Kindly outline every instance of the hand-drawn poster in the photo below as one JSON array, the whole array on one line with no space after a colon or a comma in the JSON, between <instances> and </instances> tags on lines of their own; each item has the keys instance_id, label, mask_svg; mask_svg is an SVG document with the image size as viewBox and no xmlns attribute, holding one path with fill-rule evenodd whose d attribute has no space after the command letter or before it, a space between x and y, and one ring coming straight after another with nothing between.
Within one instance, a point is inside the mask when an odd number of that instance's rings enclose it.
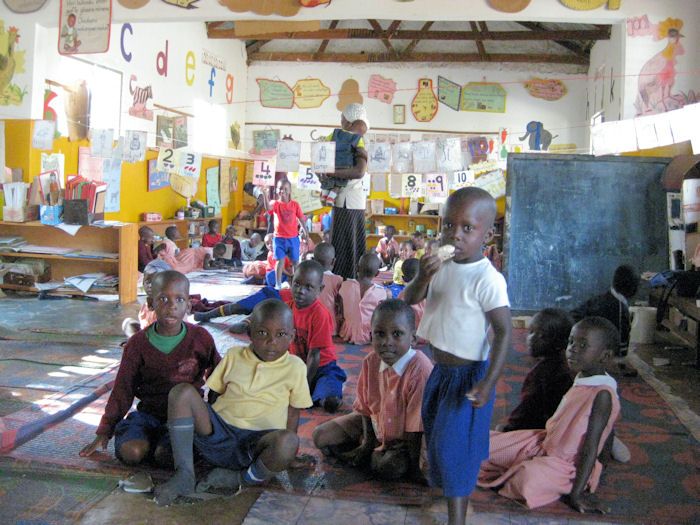
<instances>
[{"instance_id":1,"label":"hand-drawn poster","mask_svg":"<svg viewBox=\"0 0 700 525\"><path fill-rule=\"evenodd\" d=\"M368 92L368 97L378 100L381 102L389 104L393 101L393 97L396 91L396 82L391 79L385 78L380 75L372 74L369 79Z\"/></svg>"},{"instance_id":2,"label":"hand-drawn poster","mask_svg":"<svg viewBox=\"0 0 700 525\"><path fill-rule=\"evenodd\" d=\"M193 177L183 177L176 173L170 173L170 186L173 191L186 198L192 198L196 192L197 182Z\"/></svg>"},{"instance_id":3,"label":"hand-drawn poster","mask_svg":"<svg viewBox=\"0 0 700 525\"><path fill-rule=\"evenodd\" d=\"M114 146L114 129L90 129L90 154L92 157L107 158L111 158Z\"/></svg>"},{"instance_id":4,"label":"hand-drawn poster","mask_svg":"<svg viewBox=\"0 0 700 525\"><path fill-rule=\"evenodd\" d=\"M549 79L533 78L533 79L524 83L524 87L529 93L533 97L551 101L559 100L567 93L567 89L565 85L561 80L555 79Z\"/></svg>"},{"instance_id":5,"label":"hand-drawn poster","mask_svg":"<svg viewBox=\"0 0 700 525\"><path fill-rule=\"evenodd\" d=\"M298 81L293 88L294 98L294 103L301 109L315 108L320 107L325 100L330 97L330 88L324 85L322 81L318 79L303 79Z\"/></svg>"},{"instance_id":6,"label":"hand-drawn poster","mask_svg":"<svg viewBox=\"0 0 700 525\"><path fill-rule=\"evenodd\" d=\"M329 173L335 171L335 148L336 144L333 142L315 142L311 144L311 168L314 173Z\"/></svg>"},{"instance_id":7,"label":"hand-drawn poster","mask_svg":"<svg viewBox=\"0 0 700 525\"><path fill-rule=\"evenodd\" d=\"M79 147L78 164L78 174L89 180L98 182L102 181L103 163L101 158L90 156L90 147Z\"/></svg>"},{"instance_id":8,"label":"hand-drawn poster","mask_svg":"<svg viewBox=\"0 0 700 525\"><path fill-rule=\"evenodd\" d=\"M221 211L221 204L219 194L219 167L217 166L206 169L206 185L207 205L215 208L215 214L218 215Z\"/></svg>"},{"instance_id":9,"label":"hand-drawn poster","mask_svg":"<svg viewBox=\"0 0 700 525\"><path fill-rule=\"evenodd\" d=\"M91 53L105 53L109 47L111 20L111 0L61 0L60 7L59 31L58 52L65 55Z\"/></svg>"},{"instance_id":10,"label":"hand-drawn poster","mask_svg":"<svg viewBox=\"0 0 700 525\"><path fill-rule=\"evenodd\" d=\"M36 120L33 127L32 146L34 149L45 150L52 150L53 146L54 136L56 128L56 122L49 120Z\"/></svg>"},{"instance_id":11,"label":"hand-drawn poster","mask_svg":"<svg viewBox=\"0 0 700 525\"><path fill-rule=\"evenodd\" d=\"M219 166L219 198L222 206L228 206L230 201L230 193L236 189L231 190L231 172L230 161L227 159L220 159Z\"/></svg>"},{"instance_id":12,"label":"hand-drawn poster","mask_svg":"<svg viewBox=\"0 0 700 525\"><path fill-rule=\"evenodd\" d=\"M185 149L180 150L180 167L179 174L183 176L193 177L194 179L198 179L200 175L201 169L202 155L200 153Z\"/></svg>"},{"instance_id":13,"label":"hand-drawn poster","mask_svg":"<svg viewBox=\"0 0 700 525\"><path fill-rule=\"evenodd\" d=\"M187 116L180 116L172 118L173 124L173 148L182 148L188 146L187 121Z\"/></svg>"},{"instance_id":14,"label":"hand-drawn poster","mask_svg":"<svg viewBox=\"0 0 700 525\"><path fill-rule=\"evenodd\" d=\"M433 91L432 80L427 78L423 78L419 80L419 89L412 101L411 110L414 117L418 122L428 122L432 120L438 111L438 103L436 95Z\"/></svg>"},{"instance_id":15,"label":"hand-drawn poster","mask_svg":"<svg viewBox=\"0 0 700 525\"><path fill-rule=\"evenodd\" d=\"M152 191L170 186L170 177L168 172L157 169L158 159L150 159L148 162L148 191Z\"/></svg>"},{"instance_id":16,"label":"hand-drawn poster","mask_svg":"<svg viewBox=\"0 0 700 525\"><path fill-rule=\"evenodd\" d=\"M505 196L506 188L506 180L502 171L499 169L481 175L475 179L474 186L481 188L488 192L495 199Z\"/></svg>"},{"instance_id":17,"label":"hand-drawn poster","mask_svg":"<svg viewBox=\"0 0 700 525\"><path fill-rule=\"evenodd\" d=\"M309 166L305 166L303 170L299 171L296 179L296 183L299 189L319 191L321 190L321 185L317 175L313 172Z\"/></svg>"},{"instance_id":18,"label":"hand-drawn poster","mask_svg":"<svg viewBox=\"0 0 700 525\"><path fill-rule=\"evenodd\" d=\"M157 160L157 170L172 173L179 173L180 169L180 150L174 150L171 148L160 148Z\"/></svg>"},{"instance_id":19,"label":"hand-drawn poster","mask_svg":"<svg viewBox=\"0 0 700 525\"><path fill-rule=\"evenodd\" d=\"M239 175L239 167L237 166L231 166L230 169L230 191L233 192L237 191Z\"/></svg>"},{"instance_id":20,"label":"hand-drawn poster","mask_svg":"<svg viewBox=\"0 0 700 525\"><path fill-rule=\"evenodd\" d=\"M403 174L401 177L402 183L401 188L401 197L415 199L425 196L425 187L423 183L423 176L419 174Z\"/></svg>"},{"instance_id":21,"label":"hand-drawn poster","mask_svg":"<svg viewBox=\"0 0 700 525\"><path fill-rule=\"evenodd\" d=\"M413 162L414 170L419 173L427 173L436 171L436 141L422 141L412 143L413 151Z\"/></svg>"},{"instance_id":22,"label":"hand-drawn poster","mask_svg":"<svg viewBox=\"0 0 700 525\"><path fill-rule=\"evenodd\" d=\"M57 170L59 173L59 183L62 189L65 185L65 157L63 153L53 153L49 154L42 152L41 155L41 166L40 173Z\"/></svg>"},{"instance_id":23,"label":"hand-drawn poster","mask_svg":"<svg viewBox=\"0 0 700 525\"><path fill-rule=\"evenodd\" d=\"M426 197L430 203L440 203L445 202L448 194L448 190L447 175L443 173L426 174Z\"/></svg>"},{"instance_id":24,"label":"hand-drawn poster","mask_svg":"<svg viewBox=\"0 0 700 525\"><path fill-rule=\"evenodd\" d=\"M462 91L462 86L441 76L438 76L438 99L439 101L455 111L459 111Z\"/></svg>"},{"instance_id":25,"label":"hand-drawn poster","mask_svg":"<svg viewBox=\"0 0 700 525\"><path fill-rule=\"evenodd\" d=\"M470 82L462 89L461 110L466 111L487 112L504 113L506 108L506 93L504 89L500 84L494 83L488 83Z\"/></svg>"},{"instance_id":26,"label":"hand-drawn poster","mask_svg":"<svg viewBox=\"0 0 700 525\"><path fill-rule=\"evenodd\" d=\"M413 166L413 154L411 142L399 142L392 146L393 151L392 160L392 173L408 173L414 171Z\"/></svg>"},{"instance_id":27,"label":"hand-drawn poster","mask_svg":"<svg viewBox=\"0 0 700 525\"><path fill-rule=\"evenodd\" d=\"M276 150L280 139L280 130L276 129L266 129L262 130L257 130L253 131L254 153L259 154L265 150Z\"/></svg>"},{"instance_id":28,"label":"hand-drawn poster","mask_svg":"<svg viewBox=\"0 0 700 525\"><path fill-rule=\"evenodd\" d=\"M174 131L173 128L173 120L169 117L158 115L156 118L156 147L162 147L173 148Z\"/></svg>"},{"instance_id":29,"label":"hand-drawn poster","mask_svg":"<svg viewBox=\"0 0 700 525\"><path fill-rule=\"evenodd\" d=\"M456 189L473 186L475 181L475 175L473 171L470 170L454 171L452 179L450 183L450 189Z\"/></svg>"},{"instance_id":30,"label":"hand-drawn poster","mask_svg":"<svg viewBox=\"0 0 700 525\"><path fill-rule=\"evenodd\" d=\"M121 171L122 163L122 154L123 142L119 140L113 150L111 158L102 159L102 180L107 183L105 199L105 212L120 212Z\"/></svg>"},{"instance_id":31,"label":"hand-drawn poster","mask_svg":"<svg viewBox=\"0 0 700 525\"><path fill-rule=\"evenodd\" d=\"M456 171L462 169L462 163L461 138L448 138L446 139L441 139L437 141L437 169L441 172L445 172Z\"/></svg>"},{"instance_id":32,"label":"hand-drawn poster","mask_svg":"<svg viewBox=\"0 0 700 525\"><path fill-rule=\"evenodd\" d=\"M283 109L292 109L294 102L294 93L290 87L284 82L266 79L256 79L260 90L260 104L264 107Z\"/></svg>"},{"instance_id":33,"label":"hand-drawn poster","mask_svg":"<svg viewBox=\"0 0 700 525\"><path fill-rule=\"evenodd\" d=\"M284 172L295 172L299 170L300 152L301 142L290 140L282 140L278 142L277 159L277 171Z\"/></svg>"},{"instance_id":34,"label":"hand-drawn poster","mask_svg":"<svg viewBox=\"0 0 700 525\"><path fill-rule=\"evenodd\" d=\"M252 183L257 186L275 186L275 166L276 158L265 160L255 160L253 164L253 176Z\"/></svg>"},{"instance_id":35,"label":"hand-drawn poster","mask_svg":"<svg viewBox=\"0 0 700 525\"><path fill-rule=\"evenodd\" d=\"M123 151L123 161L133 163L143 161L145 160L146 144L146 131L141 131L127 130L125 136L125 141Z\"/></svg>"},{"instance_id":36,"label":"hand-drawn poster","mask_svg":"<svg viewBox=\"0 0 700 525\"><path fill-rule=\"evenodd\" d=\"M309 213L322 208L319 197L319 192L317 191L300 188L297 184L292 184L291 199L298 202L303 213Z\"/></svg>"},{"instance_id":37,"label":"hand-drawn poster","mask_svg":"<svg viewBox=\"0 0 700 525\"><path fill-rule=\"evenodd\" d=\"M369 146L369 173L387 173L391 171L392 160L391 149L391 144L387 142L371 142Z\"/></svg>"}]
</instances>

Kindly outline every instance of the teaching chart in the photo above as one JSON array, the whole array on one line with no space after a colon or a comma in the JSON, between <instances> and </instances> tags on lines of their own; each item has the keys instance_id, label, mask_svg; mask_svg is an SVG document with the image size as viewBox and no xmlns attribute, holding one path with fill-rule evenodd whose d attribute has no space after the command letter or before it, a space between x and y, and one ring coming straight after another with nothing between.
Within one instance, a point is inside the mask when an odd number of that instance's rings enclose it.
<instances>
[{"instance_id":1,"label":"teaching chart","mask_svg":"<svg viewBox=\"0 0 700 525\"><path fill-rule=\"evenodd\" d=\"M297 81L293 89L294 97L294 102L300 109L316 108L321 106L325 100L330 97L330 88L324 85L320 79L304 79Z\"/></svg>"},{"instance_id":2,"label":"teaching chart","mask_svg":"<svg viewBox=\"0 0 700 525\"><path fill-rule=\"evenodd\" d=\"M438 99L439 101L455 111L459 111L462 92L462 86L441 76L438 76Z\"/></svg>"},{"instance_id":3,"label":"teaching chart","mask_svg":"<svg viewBox=\"0 0 700 525\"><path fill-rule=\"evenodd\" d=\"M460 107L462 111L490 112L500 113L504 113L506 108L506 92L500 84L492 83L484 83L470 82L462 90L461 106Z\"/></svg>"},{"instance_id":4,"label":"teaching chart","mask_svg":"<svg viewBox=\"0 0 700 525\"><path fill-rule=\"evenodd\" d=\"M290 87L284 82L266 79L256 79L260 89L260 102L263 107L267 107L281 109L291 109L294 104L294 93Z\"/></svg>"}]
</instances>

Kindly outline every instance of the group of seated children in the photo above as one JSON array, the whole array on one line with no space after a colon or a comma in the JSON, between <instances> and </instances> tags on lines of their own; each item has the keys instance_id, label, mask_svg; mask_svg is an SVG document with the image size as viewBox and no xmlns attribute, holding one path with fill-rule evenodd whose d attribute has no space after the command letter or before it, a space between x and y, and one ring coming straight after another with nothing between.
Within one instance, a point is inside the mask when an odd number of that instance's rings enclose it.
<instances>
[{"instance_id":1,"label":"group of seated children","mask_svg":"<svg viewBox=\"0 0 700 525\"><path fill-rule=\"evenodd\" d=\"M492 196L478 188L463 188L453 193L446 203L443 242L453 247L453 257L444 261L431 251L421 258L416 274L404 291L405 301L388 298L378 303L371 316L372 353L364 359L352 413L321 424L313 432L314 444L324 453L357 465L366 464L380 479L422 478L421 444L424 436L429 480L447 496L449 525L465 524L468 498L477 483L533 508L561 499L579 512L605 510L592 498L602 470L598 460L620 412L615 380L605 373L605 365L620 344L616 326L602 317L587 317L572 326L565 357L576 377L551 415L555 400L540 398L560 396L567 381L560 351L569 320L557 312L543 311L532 320L528 345L532 354L544 358L528 377L521 403L506 425L516 429L524 421L541 424L540 428L489 433L496 384L510 348L511 320L504 277L484 258L482 247L492 238L496 206ZM208 332L182 321L189 307L187 278L175 271L160 272L152 279L149 305L156 313L156 322L130 339L96 438L80 452L88 456L114 436L117 456L130 465L151 457L160 461L164 435L169 435L176 475L155 490L157 503L166 504L195 490L235 488L263 482L294 463L299 443L297 432L300 410L316 404L333 413L340 406L345 373L338 367L332 337L332 315L319 299L324 282L324 266L315 261L304 261L296 268L290 290L265 289L261 293L281 297L257 302L247 320L250 345L229 350L221 362ZM412 304L425 303L418 334L429 342L434 367L423 353L412 349L416 326ZM192 458L195 448L215 468L197 484ZM376 276L381 261L373 254L365 254L360 277ZM360 300L371 288L371 278L356 281ZM558 385L540 389L543 374ZM141 400L136 410L123 419L135 397ZM204 402L201 389L205 375L210 397ZM545 347L557 347L550 361ZM319 255L329 249L319 244ZM540 412L537 420L529 411Z\"/></svg>"}]
</instances>

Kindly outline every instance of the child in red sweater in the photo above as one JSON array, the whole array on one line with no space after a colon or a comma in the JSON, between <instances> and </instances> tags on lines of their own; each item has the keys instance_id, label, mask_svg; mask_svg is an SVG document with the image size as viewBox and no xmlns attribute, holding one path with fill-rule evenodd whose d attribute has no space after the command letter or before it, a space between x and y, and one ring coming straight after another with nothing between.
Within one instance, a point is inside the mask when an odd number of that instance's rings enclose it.
<instances>
[{"instance_id":1,"label":"child in red sweater","mask_svg":"<svg viewBox=\"0 0 700 525\"><path fill-rule=\"evenodd\" d=\"M223 238L219 231L219 224L217 220L212 219L208 223L208 233L204 234L202 238L201 247L213 247L218 243L222 242Z\"/></svg>"}]
</instances>

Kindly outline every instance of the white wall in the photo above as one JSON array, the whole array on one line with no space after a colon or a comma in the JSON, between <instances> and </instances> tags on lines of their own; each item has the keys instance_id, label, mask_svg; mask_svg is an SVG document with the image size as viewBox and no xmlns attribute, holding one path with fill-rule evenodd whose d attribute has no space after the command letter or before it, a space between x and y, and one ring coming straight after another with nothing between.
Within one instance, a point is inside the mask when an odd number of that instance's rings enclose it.
<instances>
[{"instance_id":1,"label":"white wall","mask_svg":"<svg viewBox=\"0 0 700 525\"><path fill-rule=\"evenodd\" d=\"M532 120L543 122L545 128L557 136L552 144L574 143L583 151L587 152L585 110L585 74L562 73L558 74L531 71L489 70L452 65L396 64L343 65L319 63L252 63L248 70L248 94L250 100L247 105L246 119L248 123L255 122L267 123L284 134L291 133L294 139L307 143L311 141L310 132L316 128L316 136L338 126L340 121L337 95L343 82L350 78L357 79L373 130L378 133L404 133L413 128L411 140L419 140L423 132L432 133L438 130L462 134L497 133L503 127L508 129L511 137L524 135L525 126ZM458 112L440 103L437 114L430 123L418 123L410 112L411 102L417 91L419 78L432 78L436 95L438 74L460 84L485 81L501 83L507 92L506 113ZM317 109L278 109L261 107L256 78L284 80L291 88L301 78L320 78L331 91L331 96ZM560 100L552 102L531 97L521 83L536 76L554 78L572 78L564 81L569 92ZM396 81L397 90L391 105L367 97L368 81L373 73ZM393 124L392 104L406 104L406 125ZM248 125L244 137L244 149L252 148L252 131L263 127ZM286 124L309 124L302 127L279 125ZM302 148L302 158L309 158L304 153L309 144ZM389 127L392 131L377 130Z\"/></svg>"}]
</instances>

